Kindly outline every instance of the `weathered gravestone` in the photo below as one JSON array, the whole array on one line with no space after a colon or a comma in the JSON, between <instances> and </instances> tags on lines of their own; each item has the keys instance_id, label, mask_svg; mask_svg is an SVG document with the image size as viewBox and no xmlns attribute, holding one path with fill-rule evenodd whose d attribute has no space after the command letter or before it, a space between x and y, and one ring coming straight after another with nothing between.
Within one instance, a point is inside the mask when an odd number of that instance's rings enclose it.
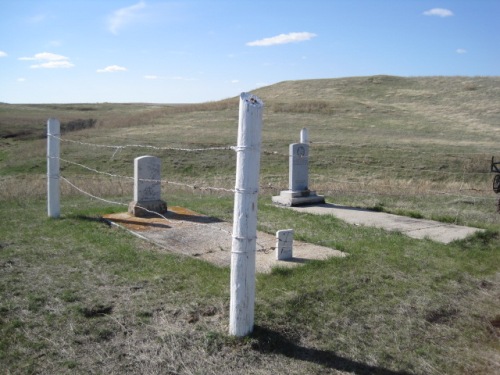
<instances>
[{"instance_id":1,"label":"weathered gravestone","mask_svg":"<svg viewBox=\"0 0 500 375\"><path fill-rule=\"evenodd\" d=\"M293 241L294 229L287 229L285 230L280 230L276 232L276 260L288 260L293 258Z\"/></svg>"},{"instance_id":2,"label":"weathered gravestone","mask_svg":"<svg viewBox=\"0 0 500 375\"><path fill-rule=\"evenodd\" d=\"M167 205L165 201L161 200L161 162L159 158L152 156L142 156L134 159L134 199L129 205L129 213L135 216L142 217L165 213L167 210Z\"/></svg>"},{"instance_id":3,"label":"weathered gravestone","mask_svg":"<svg viewBox=\"0 0 500 375\"><path fill-rule=\"evenodd\" d=\"M309 148L307 131L304 127L301 132L301 143L290 144L289 149L289 185L288 190L281 191L279 196L272 197L272 201L277 204L288 206L292 206L319 203L325 203L324 196L318 196L315 191L309 189L308 169L309 153Z\"/></svg>"}]
</instances>

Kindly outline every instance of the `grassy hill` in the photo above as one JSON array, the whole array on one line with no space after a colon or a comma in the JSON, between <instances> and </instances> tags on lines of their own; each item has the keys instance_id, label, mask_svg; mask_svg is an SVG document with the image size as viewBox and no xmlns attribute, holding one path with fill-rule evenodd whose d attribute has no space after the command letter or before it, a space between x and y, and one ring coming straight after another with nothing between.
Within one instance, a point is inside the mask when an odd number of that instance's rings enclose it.
<instances>
[{"instance_id":1,"label":"grassy hill","mask_svg":"<svg viewBox=\"0 0 500 375\"><path fill-rule=\"evenodd\" d=\"M167 252L104 223L100 218L105 213L122 211L132 197L133 158L149 153L162 159L163 194L169 205L179 205L228 221L232 220L232 194L211 188L234 188L235 154L229 150L185 152L173 149L235 145L238 119L238 98L190 105L114 104L0 104L0 209L3 215L0 227L0 373L74 374L93 373L120 374L269 374L494 374L498 373L500 286L500 214L495 210L498 198L492 191L491 156L500 157L500 77L404 77L376 76L283 82L253 91L265 102L259 205L259 229L271 233L284 228L295 228L295 238L348 252L348 258L309 263L295 270L280 269L257 277L255 334L242 340L228 337L229 270ZM288 144L297 142L302 127L308 127L311 142L310 185L330 202L485 228L485 233L446 245L352 225L334 219L290 212L271 206L270 196L288 187ZM61 175L96 198L90 198L63 182L61 220L46 219L46 118L58 117L62 124Z\"/></svg>"},{"instance_id":2,"label":"grassy hill","mask_svg":"<svg viewBox=\"0 0 500 375\"><path fill-rule=\"evenodd\" d=\"M490 170L491 156L499 158L498 139L500 135L500 77L423 77L407 78L386 76L290 81L254 90L265 102L261 186L263 194L276 194L287 187L287 161L288 145L298 141L301 127L308 127L311 141L310 185L336 202L472 225L498 224ZM73 143L63 143L65 159L113 174L130 176L133 157L152 152L163 158L163 174L172 180L203 186L231 188L234 180L235 155L222 151L210 153L208 158L189 153L170 152L167 147L202 147L235 145L238 117L238 99L232 98L223 101L189 105L158 105L142 104L0 105L0 134L2 145L0 156L0 175L30 177L43 175L45 166L45 141L41 138L45 132L47 118L52 116L60 118L66 139L109 145L140 144L158 148L122 148L114 155L109 147L93 147L92 151ZM62 166L67 175L87 176L90 171L67 163ZM18 142L18 139L34 139L34 142ZM93 127L78 131L88 125Z\"/></svg>"}]
</instances>

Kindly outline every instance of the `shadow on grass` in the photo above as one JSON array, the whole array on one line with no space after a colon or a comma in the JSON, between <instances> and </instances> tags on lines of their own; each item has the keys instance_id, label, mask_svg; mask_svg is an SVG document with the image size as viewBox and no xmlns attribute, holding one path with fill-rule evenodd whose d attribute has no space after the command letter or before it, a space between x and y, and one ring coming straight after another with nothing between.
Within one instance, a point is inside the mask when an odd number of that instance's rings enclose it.
<instances>
[{"instance_id":1,"label":"shadow on grass","mask_svg":"<svg viewBox=\"0 0 500 375\"><path fill-rule=\"evenodd\" d=\"M251 337L259 341L253 345L253 349L261 353L274 353L283 355L290 358L315 363L328 368L340 371L344 371L355 374L360 375L410 375L410 372L400 371L395 371L380 367L369 365L342 357L330 351L309 348L301 346L280 334L265 327L255 326Z\"/></svg>"},{"instance_id":2,"label":"shadow on grass","mask_svg":"<svg viewBox=\"0 0 500 375\"><path fill-rule=\"evenodd\" d=\"M102 217L98 216L93 217L95 216L77 215L73 215L68 218L71 218L84 221L95 222L105 224L108 226L111 226L111 223L107 220Z\"/></svg>"},{"instance_id":3,"label":"shadow on grass","mask_svg":"<svg viewBox=\"0 0 500 375\"><path fill-rule=\"evenodd\" d=\"M224 221L215 217L202 215L188 212L183 212L182 208L176 207L175 211L173 210L168 210L165 216L168 219L174 220L191 222L198 223L218 223Z\"/></svg>"}]
</instances>

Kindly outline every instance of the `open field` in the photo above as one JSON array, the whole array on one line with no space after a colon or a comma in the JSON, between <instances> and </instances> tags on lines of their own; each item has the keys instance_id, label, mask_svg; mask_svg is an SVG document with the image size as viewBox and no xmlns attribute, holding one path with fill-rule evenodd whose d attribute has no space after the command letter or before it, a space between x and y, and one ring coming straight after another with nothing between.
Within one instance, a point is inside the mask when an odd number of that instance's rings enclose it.
<instances>
[{"instance_id":1,"label":"open field","mask_svg":"<svg viewBox=\"0 0 500 375\"><path fill-rule=\"evenodd\" d=\"M257 278L256 330L251 337L239 340L227 336L230 272L195 260L168 254L98 220L102 214L123 211L125 207L89 198L62 182L62 220L47 220L45 204L46 118L58 117L63 125L61 175L89 194L126 205L132 198L133 158L150 153L162 159L163 190L166 201L225 220L232 221L232 194L210 188L234 188L235 156L232 150L188 151L173 150L230 146L236 143L238 100L190 105L113 104L23 105L0 104L0 207L4 218L0 227L0 373L207 374L235 373L348 374L493 374L499 372L500 280L500 214L495 210L498 198L492 191L491 156L500 159L500 77L432 77L410 78L378 76L355 78L285 82L254 91L265 103L261 168L261 195L259 203L259 229L271 233L284 228L294 228L298 239L349 252L349 258L310 263L295 270L279 270ZM288 144L297 142L302 127L308 127L311 142L310 185L330 202L485 228L486 233L447 245L407 238L399 234L349 225L336 219L294 213L271 206L269 197L288 187Z\"/></svg>"}]
</instances>

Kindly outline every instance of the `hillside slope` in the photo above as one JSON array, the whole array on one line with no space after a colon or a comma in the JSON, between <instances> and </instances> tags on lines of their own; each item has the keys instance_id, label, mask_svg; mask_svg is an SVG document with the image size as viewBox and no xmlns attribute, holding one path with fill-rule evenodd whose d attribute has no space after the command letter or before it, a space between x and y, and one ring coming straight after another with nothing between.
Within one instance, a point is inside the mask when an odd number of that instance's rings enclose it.
<instances>
[{"instance_id":1,"label":"hillside slope","mask_svg":"<svg viewBox=\"0 0 500 375\"><path fill-rule=\"evenodd\" d=\"M324 79L293 81L286 81L253 91L275 109L283 108L290 111L326 112L331 114L354 111L365 112L381 111L388 113L402 111L407 111L433 119L437 117L476 126L479 130L490 131L500 130L500 77L421 77L407 78L391 76L373 76L332 79Z\"/></svg>"}]
</instances>

